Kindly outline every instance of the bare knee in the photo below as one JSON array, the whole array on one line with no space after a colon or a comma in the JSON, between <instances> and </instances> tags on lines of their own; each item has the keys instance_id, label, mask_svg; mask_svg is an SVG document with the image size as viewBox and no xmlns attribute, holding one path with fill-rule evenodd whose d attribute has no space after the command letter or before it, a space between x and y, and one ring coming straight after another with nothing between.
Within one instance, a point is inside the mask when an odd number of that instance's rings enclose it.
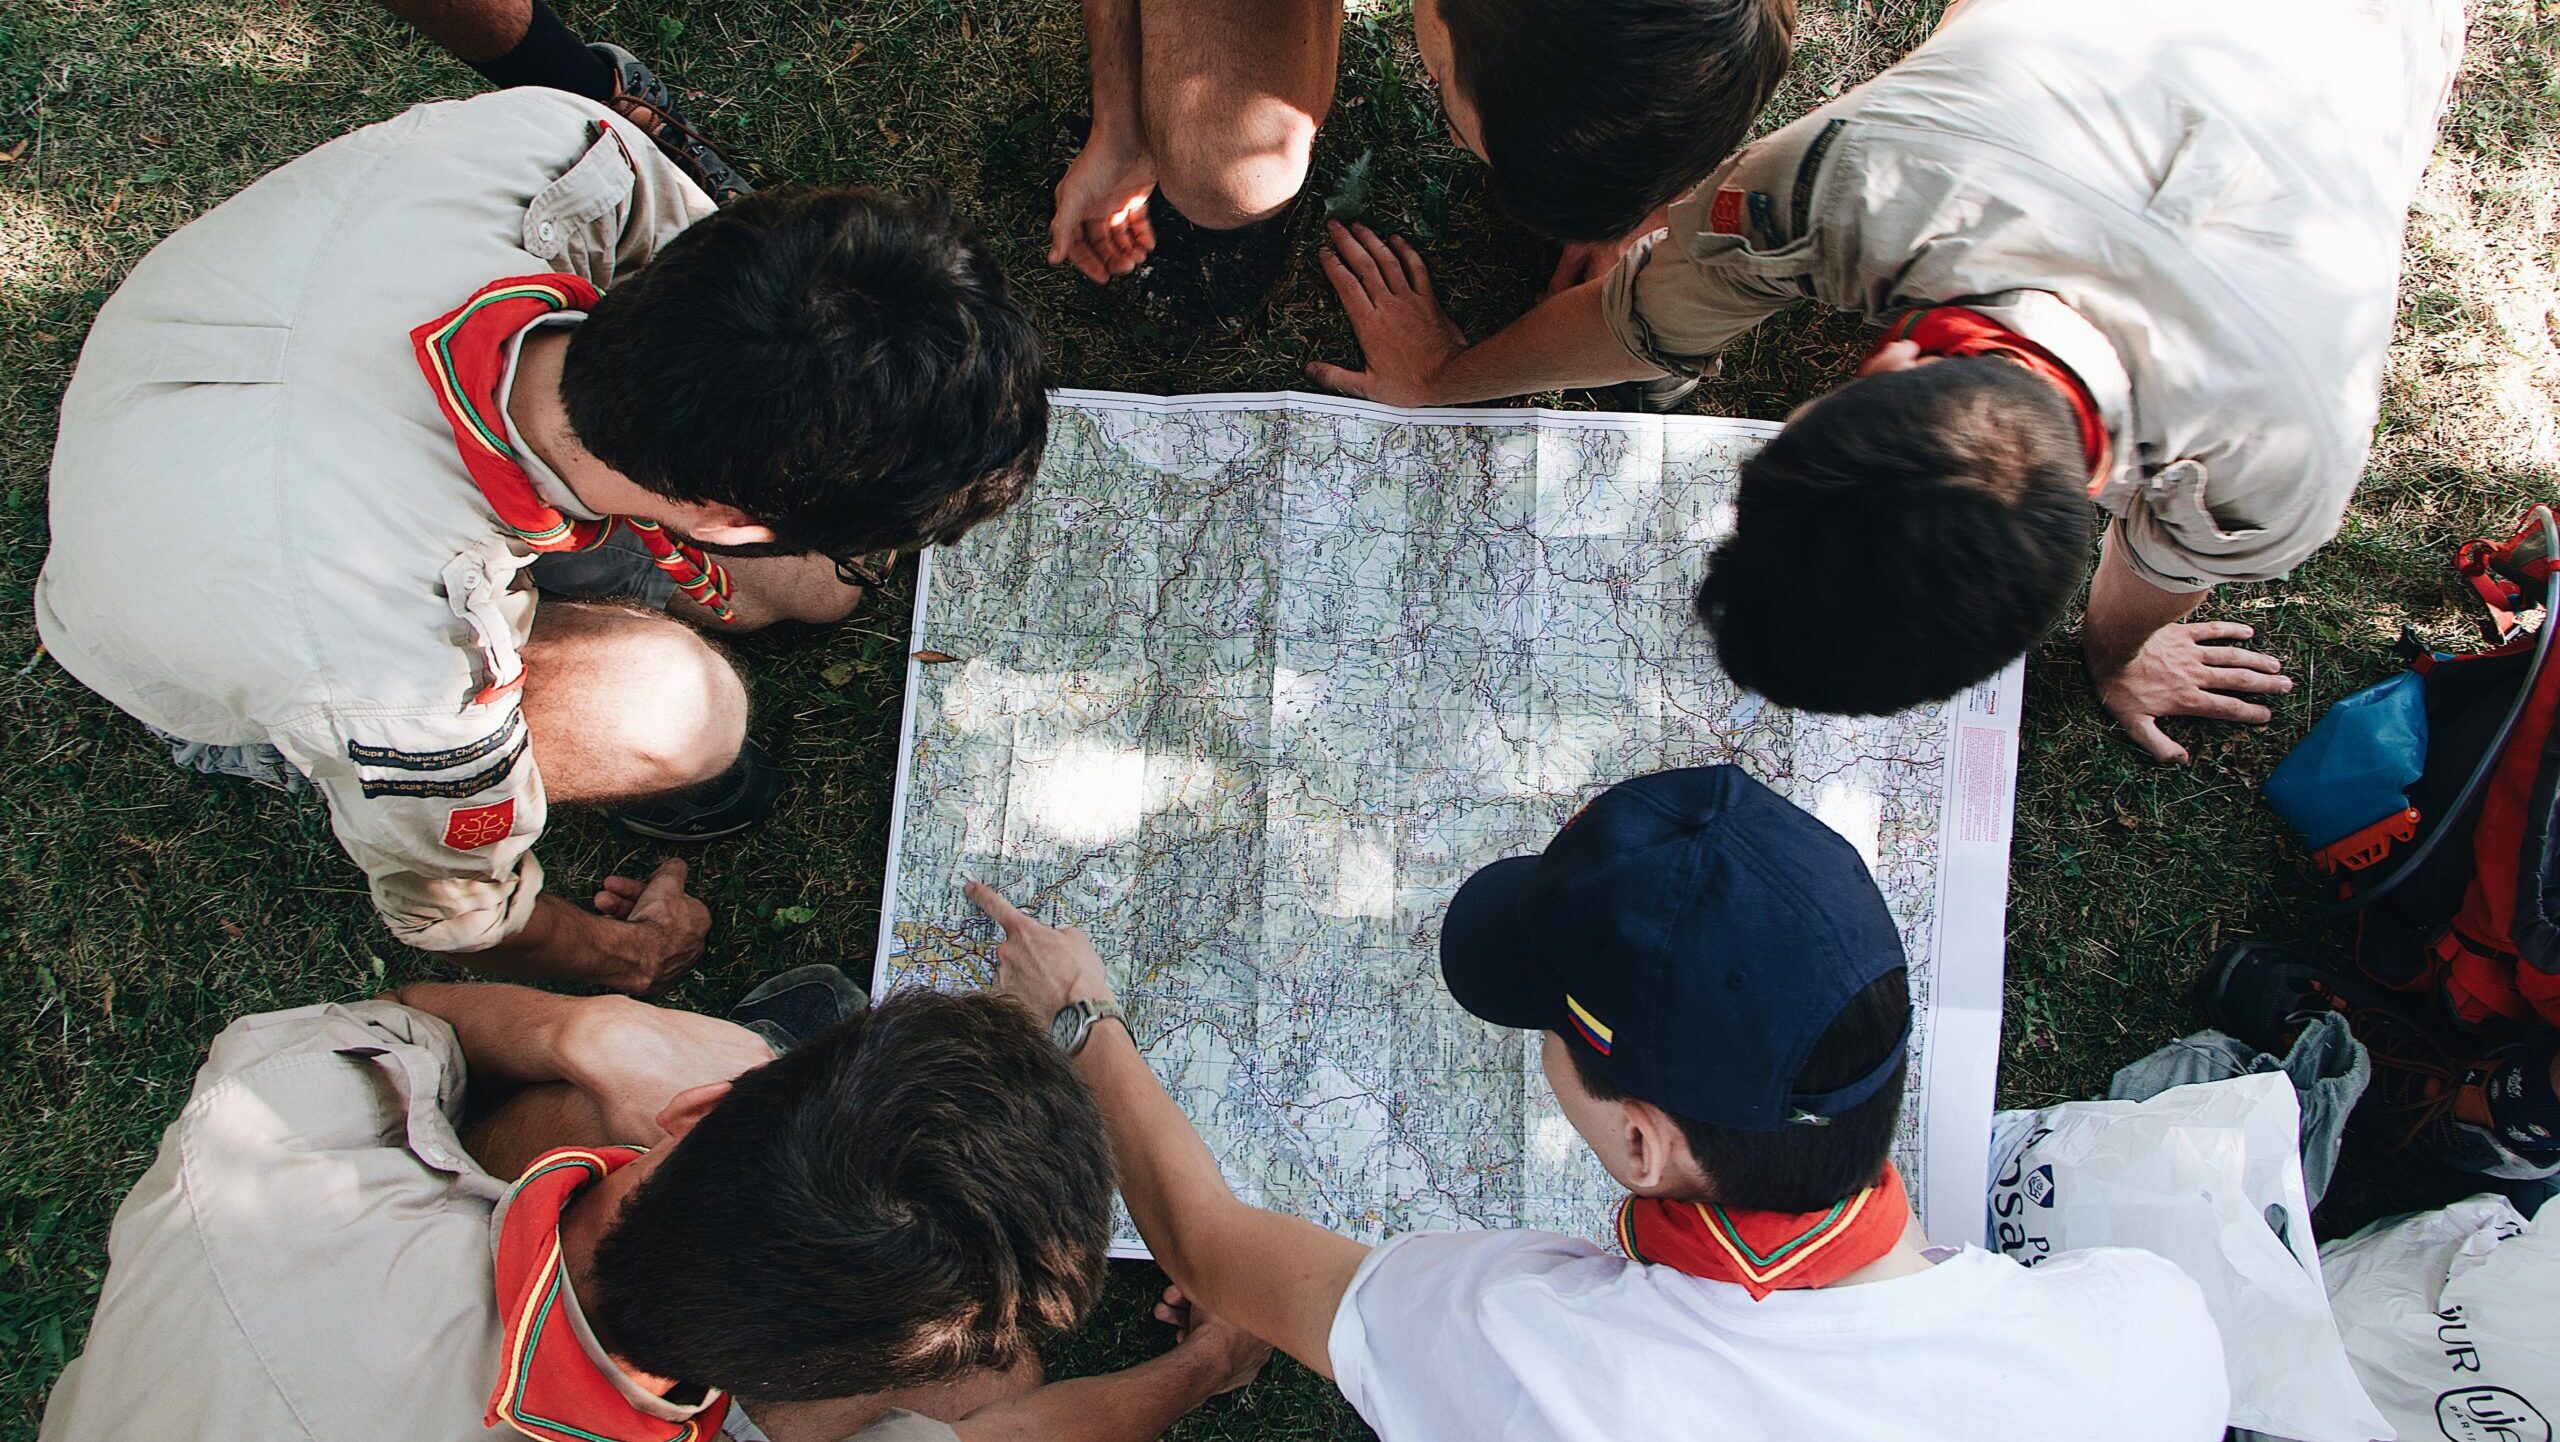
<instances>
[{"instance_id":1,"label":"bare knee","mask_svg":"<svg viewBox=\"0 0 2560 1442\"><path fill-rule=\"evenodd\" d=\"M549 788L565 801L625 798L677 789L716 777L736 759L745 739L748 704L744 683L731 663L690 628L661 616L630 608L552 603L542 608L526 652L527 686L523 704Z\"/></svg>"},{"instance_id":2,"label":"bare knee","mask_svg":"<svg viewBox=\"0 0 2560 1442\"><path fill-rule=\"evenodd\" d=\"M1306 184L1318 122L1317 115L1286 100L1266 94L1213 93L1196 81L1180 87L1148 115L1151 149L1156 159L1159 187L1166 200L1192 222L1209 229L1234 229L1269 218L1284 208Z\"/></svg>"}]
</instances>

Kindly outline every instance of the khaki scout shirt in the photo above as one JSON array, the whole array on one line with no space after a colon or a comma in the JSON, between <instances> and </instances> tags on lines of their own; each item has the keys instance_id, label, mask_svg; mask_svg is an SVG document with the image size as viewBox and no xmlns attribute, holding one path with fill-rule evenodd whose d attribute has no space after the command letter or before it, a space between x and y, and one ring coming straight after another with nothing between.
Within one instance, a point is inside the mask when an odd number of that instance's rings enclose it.
<instances>
[{"instance_id":1,"label":"khaki scout shirt","mask_svg":"<svg viewBox=\"0 0 2560 1442\"><path fill-rule=\"evenodd\" d=\"M67 393L51 475L51 549L34 597L41 637L69 673L144 722L192 742L273 744L324 792L339 841L367 874L376 906L402 941L436 951L479 950L515 933L530 915L542 877L530 850L545 821L544 792L514 694L474 702L529 636L536 599L522 572L533 559L478 494L411 350L410 329L445 314L492 279L567 271L607 288L712 207L639 130L594 103L533 87L416 108L289 162L156 247L101 310Z\"/></svg>"},{"instance_id":2,"label":"khaki scout shirt","mask_svg":"<svg viewBox=\"0 0 2560 1442\"><path fill-rule=\"evenodd\" d=\"M2403 226L2462 48L2460 0L1966 0L1937 34L1892 69L1741 152L1671 213L1668 232L1634 251L1605 284L1610 325L1632 354L1684 374L1765 317L1806 297L1880 321L1907 308L1975 301L2067 363L2093 391L2111 433L2113 461L2094 498L2118 519L2126 558L2153 584L2178 592L2283 575L2333 536L2367 457L2394 315Z\"/></svg>"},{"instance_id":3,"label":"khaki scout shirt","mask_svg":"<svg viewBox=\"0 0 2560 1442\"><path fill-rule=\"evenodd\" d=\"M109 1239L110 1266L84 1352L61 1375L42 1419L41 1442L150 1438L158 1442L448 1442L517 1436L482 1424L502 1351L493 1262L508 1187L472 1160L457 1135L467 1068L451 1027L431 1015L381 1000L243 1018L217 1038L185 1107L164 1135L156 1160L118 1210ZM949 1425L895 1410L858 1435L858 1442L954 1442ZM593 1360L619 1385L629 1386L573 1310L570 1318ZM748 1442L763 1436L735 1406L724 1430ZM634 1404L676 1419L694 1412L634 1392Z\"/></svg>"}]
</instances>

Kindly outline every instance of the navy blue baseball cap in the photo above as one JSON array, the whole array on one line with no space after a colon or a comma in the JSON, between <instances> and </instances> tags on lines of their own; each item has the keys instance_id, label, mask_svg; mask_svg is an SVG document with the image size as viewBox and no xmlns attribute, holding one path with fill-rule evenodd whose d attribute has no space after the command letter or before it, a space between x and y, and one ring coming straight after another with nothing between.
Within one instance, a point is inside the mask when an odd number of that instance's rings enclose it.
<instances>
[{"instance_id":1,"label":"navy blue baseball cap","mask_svg":"<svg viewBox=\"0 0 2560 1442\"><path fill-rule=\"evenodd\" d=\"M1907 964L1899 933L1864 862L1846 839L1733 765L1665 771L1628 781L1597 796L1539 855L1499 860L1473 874L1452 900L1440 935L1443 972L1453 997L1472 1014L1501 1027L1563 1031L1586 1043L1594 1071L1616 1089L1680 1116L1735 1130L1765 1133L1836 1118L1888 1085L1903 1057L1909 1026L1868 1072L1829 1093L1798 1093L1793 1084L1818 1040L1858 991Z\"/></svg>"}]
</instances>

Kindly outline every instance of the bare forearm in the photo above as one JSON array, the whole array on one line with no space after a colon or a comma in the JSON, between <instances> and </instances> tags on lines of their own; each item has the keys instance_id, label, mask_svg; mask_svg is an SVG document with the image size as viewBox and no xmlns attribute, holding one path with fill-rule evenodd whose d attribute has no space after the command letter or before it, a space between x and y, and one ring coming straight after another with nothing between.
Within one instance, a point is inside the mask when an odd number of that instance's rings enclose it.
<instances>
[{"instance_id":1,"label":"bare forearm","mask_svg":"<svg viewBox=\"0 0 2560 1442\"><path fill-rule=\"evenodd\" d=\"M1020 1397L974 1412L954 1426L963 1442L1148 1442L1210 1398L1225 1379L1214 1356L1193 1348L1180 1348L1115 1374L1051 1383Z\"/></svg>"},{"instance_id":2,"label":"bare forearm","mask_svg":"<svg viewBox=\"0 0 2560 1442\"><path fill-rule=\"evenodd\" d=\"M1077 1064L1105 1115L1125 1203L1159 1264L1192 1301L1287 1352L1321 1375L1331 1376L1328 1341L1335 1312L1369 1248L1303 1220L1251 1207L1235 1198L1196 1129L1158 1082L1124 1028L1109 1024L1097 1029Z\"/></svg>"},{"instance_id":3,"label":"bare forearm","mask_svg":"<svg viewBox=\"0 0 2560 1442\"><path fill-rule=\"evenodd\" d=\"M607 971L628 963L613 921L547 892L539 896L523 928L491 946L465 955L471 968L511 977L548 978Z\"/></svg>"},{"instance_id":4,"label":"bare forearm","mask_svg":"<svg viewBox=\"0 0 2560 1442\"><path fill-rule=\"evenodd\" d=\"M1431 383L1434 404L1455 405L1559 389L1590 387L1658 377L1664 372L1631 355L1612 334L1602 312L1605 278L1572 287L1545 300L1507 328L1453 356Z\"/></svg>"},{"instance_id":5,"label":"bare forearm","mask_svg":"<svg viewBox=\"0 0 2560 1442\"><path fill-rule=\"evenodd\" d=\"M1140 81L1141 69L1141 36L1138 0L1083 0L1092 76L1092 121L1096 137L1114 137L1132 142L1143 139Z\"/></svg>"},{"instance_id":6,"label":"bare forearm","mask_svg":"<svg viewBox=\"0 0 2560 1442\"><path fill-rule=\"evenodd\" d=\"M2123 668L2154 633L2191 615L2211 592L2178 593L2161 589L2140 576L2123 556L2119 535L2111 525L2103 543L2102 558L2092 583L2083 632L2084 651L2091 668L2103 676Z\"/></svg>"},{"instance_id":7,"label":"bare forearm","mask_svg":"<svg viewBox=\"0 0 2560 1442\"><path fill-rule=\"evenodd\" d=\"M564 1080L570 1075L564 1059L571 1027L582 1010L603 999L568 997L503 983L427 983L409 985L390 993L391 1000L445 1020L455 1031L474 1079L521 1085Z\"/></svg>"}]
</instances>

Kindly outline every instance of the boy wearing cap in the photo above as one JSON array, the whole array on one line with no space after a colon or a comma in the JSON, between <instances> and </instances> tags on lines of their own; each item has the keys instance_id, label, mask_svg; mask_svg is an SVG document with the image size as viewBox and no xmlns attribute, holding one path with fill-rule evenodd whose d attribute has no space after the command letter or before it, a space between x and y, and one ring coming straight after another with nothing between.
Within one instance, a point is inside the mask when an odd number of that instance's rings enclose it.
<instances>
[{"instance_id":1,"label":"boy wearing cap","mask_svg":"<svg viewBox=\"0 0 2560 1442\"><path fill-rule=\"evenodd\" d=\"M1622 1258L1581 1239L1524 1231L1400 1235L1376 1249L1240 1202L1121 1024L1101 962L1080 932L1044 927L975 883L969 894L1005 927L999 988L1075 1026L1057 1026L1101 1103L1130 1213L1178 1289L1326 1374L1385 1439L1638 1437L1975 1439L2000 1418L2067 1419L2074 1438L2204 1442L2222 1435L2229 1398L2217 1335L2196 1288L2162 1258L2114 1248L2061 1256L2032 1271L1975 1247L1928 1250L1887 1157L1899 1110L1910 1009L1899 933L1855 850L1816 820L1731 766L1663 772L1615 787L1588 806L1541 855L1493 863L1460 888L1442 928L1442 962L1455 999L1488 1022L1544 1032L1544 1067L1567 1119L1630 1196L1615 1228Z\"/></svg>"}]
</instances>

